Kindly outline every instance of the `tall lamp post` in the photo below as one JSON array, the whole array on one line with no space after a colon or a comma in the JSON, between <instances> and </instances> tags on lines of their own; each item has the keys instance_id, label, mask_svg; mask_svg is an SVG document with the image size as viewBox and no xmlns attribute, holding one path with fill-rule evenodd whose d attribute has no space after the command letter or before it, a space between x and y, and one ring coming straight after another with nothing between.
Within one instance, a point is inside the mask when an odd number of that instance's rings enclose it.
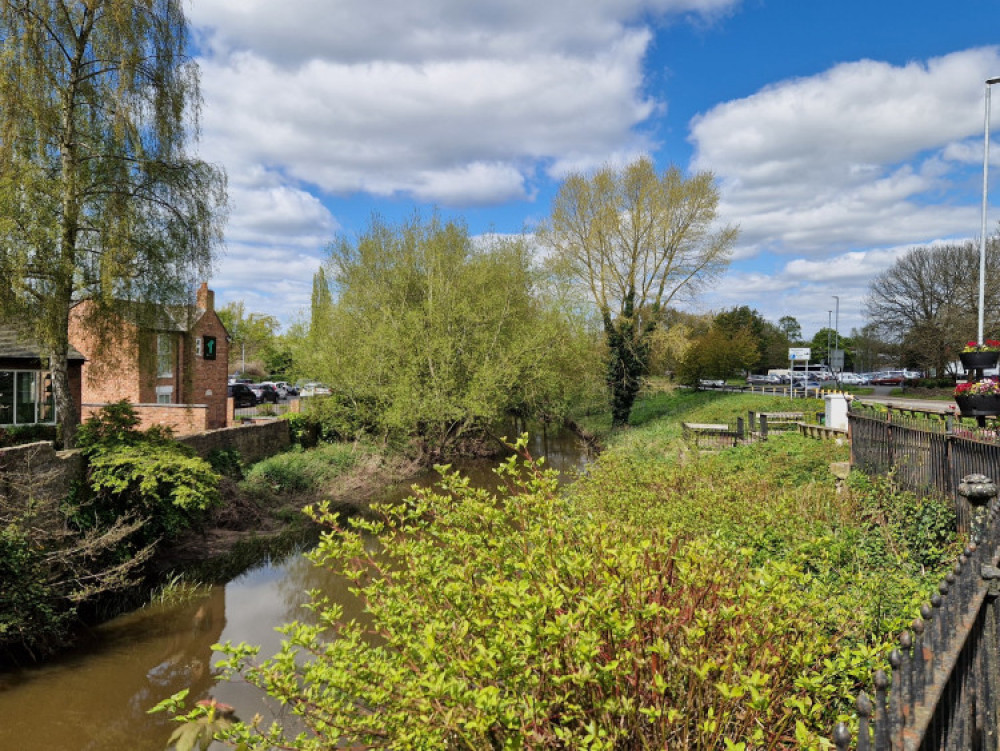
<instances>
[{"instance_id":1,"label":"tall lamp post","mask_svg":"<svg viewBox=\"0 0 1000 751\"><path fill-rule=\"evenodd\" d=\"M985 262L986 250L987 216L988 171L989 157L990 109L990 100L991 86L1000 82L1000 77L995 77L986 80L985 85L984 145L983 187L982 206L982 218L980 246L979 293L978 322L978 334L977 343L982 344L984 340L984 309L985 287Z\"/></svg>"},{"instance_id":2,"label":"tall lamp post","mask_svg":"<svg viewBox=\"0 0 1000 751\"><path fill-rule=\"evenodd\" d=\"M827 346L827 356L826 358L828 366L831 363L830 345L831 343L832 315L833 311L828 309Z\"/></svg>"},{"instance_id":3,"label":"tall lamp post","mask_svg":"<svg viewBox=\"0 0 1000 751\"><path fill-rule=\"evenodd\" d=\"M839 352L839 296L832 295L836 302L835 321L834 327L835 341L835 350ZM843 361L841 357L840 362L840 370L843 370Z\"/></svg>"}]
</instances>

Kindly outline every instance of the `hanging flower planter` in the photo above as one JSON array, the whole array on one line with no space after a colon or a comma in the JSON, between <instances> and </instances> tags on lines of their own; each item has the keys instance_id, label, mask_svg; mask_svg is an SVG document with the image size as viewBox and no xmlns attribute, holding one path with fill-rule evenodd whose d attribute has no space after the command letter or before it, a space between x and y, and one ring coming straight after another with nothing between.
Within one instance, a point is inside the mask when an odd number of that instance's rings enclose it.
<instances>
[{"instance_id":1,"label":"hanging flower planter","mask_svg":"<svg viewBox=\"0 0 1000 751\"><path fill-rule=\"evenodd\" d=\"M972 417L982 417L996 415L1000 415L1000 381L992 378L974 382L967 382L958 384L954 393L954 398L963 416Z\"/></svg>"},{"instance_id":2,"label":"hanging flower planter","mask_svg":"<svg viewBox=\"0 0 1000 751\"><path fill-rule=\"evenodd\" d=\"M979 395L957 396L954 397L962 416L969 417L991 416L1000 415L1000 394L992 395Z\"/></svg>"},{"instance_id":3,"label":"hanging flower planter","mask_svg":"<svg viewBox=\"0 0 1000 751\"><path fill-rule=\"evenodd\" d=\"M991 368L997 365L1000 354L1000 341L988 339L983 343L969 341L959 356L966 371L977 369Z\"/></svg>"},{"instance_id":4,"label":"hanging flower planter","mask_svg":"<svg viewBox=\"0 0 1000 751\"><path fill-rule=\"evenodd\" d=\"M994 351L974 351L972 352L963 352L959 354L963 367L967 371L975 369L983 369L995 367L1000 359L1000 352Z\"/></svg>"}]
</instances>

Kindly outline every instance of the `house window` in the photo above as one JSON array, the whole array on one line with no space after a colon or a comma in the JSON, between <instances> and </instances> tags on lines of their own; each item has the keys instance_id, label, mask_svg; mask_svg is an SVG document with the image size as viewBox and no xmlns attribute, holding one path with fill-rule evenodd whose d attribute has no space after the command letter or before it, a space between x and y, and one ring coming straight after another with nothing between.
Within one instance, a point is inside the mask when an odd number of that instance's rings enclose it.
<instances>
[{"instance_id":1,"label":"house window","mask_svg":"<svg viewBox=\"0 0 1000 751\"><path fill-rule=\"evenodd\" d=\"M172 377L174 364L174 341L171 334L157 334L157 377L162 378Z\"/></svg>"},{"instance_id":2,"label":"house window","mask_svg":"<svg viewBox=\"0 0 1000 751\"><path fill-rule=\"evenodd\" d=\"M19 424L37 423L37 373L26 371L16 372L15 422Z\"/></svg>"},{"instance_id":3,"label":"house window","mask_svg":"<svg viewBox=\"0 0 1000 751\"><path fill-rule=\"evenodd\" d=\"M202 337L195 337L194 343L195 355L201 358L202 354Z\"/></svg>"},{"instance_id":4,"label":"house window","mask_svg":"<svg viewBox=\"0 0 1000 751\"><path fill-rule=\"evenodd\" d=\"M50 374L36 371L0 371L0 425L22 425L42 423L51 424L55 419L55 413Z\"/></svg>"},{"instance_id":5,"label":"house window","mask_svg":"<svg viewBox=\"0 0 1000 751\"><path fill-rule=\"evenodd\" d=\"M173 404L173 386L158 386L156 389L156 398L157 404Z\"/></svg>"}]
</instances>

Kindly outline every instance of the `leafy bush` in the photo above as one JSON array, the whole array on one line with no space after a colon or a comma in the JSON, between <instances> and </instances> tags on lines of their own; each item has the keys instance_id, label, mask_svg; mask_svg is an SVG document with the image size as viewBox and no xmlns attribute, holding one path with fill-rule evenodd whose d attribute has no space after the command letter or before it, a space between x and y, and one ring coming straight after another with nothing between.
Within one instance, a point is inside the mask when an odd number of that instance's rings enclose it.
<instances>
[{"instance_id":1,"label":"leafy bush","mask_svg":"<svg viewBox=\"0 0 1000 751\"><path fill-rule=\"evenodd\" d=\"M234 480L239 480L243 478L244 472L244 468L242 458L239 450L232 448L218 449L211 451L207 458L208 463L216 473Z\"/></svg>"},{"instance_id":2,"label":"leafy bush","mask_svg":"<svg viewBox=\"0 0 1000 751\"><path fill-rule=\"evenodd\" d=\"M154 426L144 431L137 429L140 421L131 405L125 400L105 407L81 426L78 433L78 444L88 461L88 484L90 492L79 504L73 517L81 529L111 525L118 519L139 517L143 520L142 531L134 542L145 545L162 538L171 538L198 521L202 513L219 501L218 476L206 461L198 457L192 449L173 440L169 428Z\"/></svg>"},{"instance_id":3,"label":"leafy bush","mask_svg":"<svg viewBox=\"0 0 1000 751\"><path fill-rule=\"evenodd\" d=\"M290 706L311 734L285 738L283 729L237 725L226 738L247 748L317 749L352 744L394 748L681 748L704 749L820 748L835 722L851 714L855 694L885 662L889 643L946 571L957 545L947 505L898 493L890 485L852 477L846 489L838 489L827 464L847 458L845 447L792 434L704 457L680 449L678 421L660 420L613 437L609 448L568 491L559 492L552 477L511 460L500 469L506 491L493 495L452 474L402 507L380 508L377 521L355 519L324 538L313 559L338 573L352 577L372 619L370 625L343 622L341 607L318 598L312 605L318 625L289 624L281 653L261 662L254 647L228 645L228 668ZM774 409L760 397L660 398L660 406L694 421L731 421L746 409ZM336 524L324 506L316 516Z\"/></svg>"},{"instance_id":4,"label":"leafy bush","mask_svg":"<svg viewBox=\"0 0 1000 751\"><path fill-rule=\"evenodd\" d=\"M320 625L289 624L282 653L257 665L253 647L227 645L230 669L287 703L315 735L284 739L281 728L262 729L240 724L226 734L229 741L251 748L287 747L313 750L348 743L397 748L721 748L744 741L763 747L816 741L806 721L821 713L799 679L816 675L833 655L836 626L823 619L824 606L808 596L807 576L782 563L754 566L746 555L734 550L722 562L709 545L681 545L658 535L636 536L577 512L558 492L553 476L519 467L513 459L500 471L511 492L495 497L455 475L446 475L439 490L422 490L410 505L380 508L380 521L351 520L351 529L325 536L313 559L356 581L373 619L373 630L342 621L340 606L316 600ZM382 544L376 553L365 533L378 534ZM334 522L322 506L316 516Z\"/></svg>"},{"instance_id":5,"label":"leafy bush","mask_svg":"<svg viewBox=\"0 0 1000 751\"><path fill-rule=\"evenodd\" d=\"M308 415L303 413L287 413L281 418L288 421L289 427L291 444L295 446L299 446L303 448L311 448L317 445L319 438L319 424Z\"/></svg>"},{"instance_id":6,"label":"leafy bush","mask_svg":"<svg viewBox=\"0 0 1000 751\"><path fill-rule=\"evenodd\" d=\"M45 562L46 551L41 550L26 530L13 525L0 529L0 633L0 653L7 647L22 647L31 652L36 650L46 652L63 642L67 625L73 612L59 602L49 583Z\"/></svg>"},{"instance_id":7,"label":"leafy bush","mask_svg":"<svg viewBox=\"0 0 1000 751\"><path fill-rule=\"evenodd\" d=\"M172 538L198 520L199 514L218 502L218 476L206 461L194 455L193 451L179 444L166 445L152 443L121 446L92 454L89 459L89 483L95 494L93 505L94 512L105 520L136 513L146 519L142 539L149 543L160 538Z\"/></svg>"},{"instance_id":8,"label":"leafy bush","mask_svg":"<svg viewBox=\"0 0 1000 751\"><path fill-rule=\"evenodd\" d=\"M250 467L241 486L243 492L271 495L277 493L298 493L321 489L330 482L354 466L357 460L358 450L350 444L322 444L313 449L305 450L300 446L293 446L291 450L265 459Z\"/></svg>"}]
</instances>

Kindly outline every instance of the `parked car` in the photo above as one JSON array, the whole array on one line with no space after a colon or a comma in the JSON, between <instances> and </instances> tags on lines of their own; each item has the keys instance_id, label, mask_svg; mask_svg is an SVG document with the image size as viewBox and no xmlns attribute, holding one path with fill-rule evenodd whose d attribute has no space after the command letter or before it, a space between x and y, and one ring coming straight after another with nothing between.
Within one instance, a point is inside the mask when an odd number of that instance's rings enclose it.
<instances>
[{"instance_id":1,"label":"parked car","mask_svg":"<svg viewBox=\"0 0 1000 751\"><path fill-rule=\"evenodd\" d=\"M839 377L840 383L847 385L862 385L867 382L862 375L849 372L840 373Z\"/></svg>"},{"instance_id":2,"label":"parked car","mask_svg":"<svg viewBox=\"0 0 1000 751\"><path fill-rule=\"evenodd\" d=\"M330 395L331 392L329 388L323 384L316 382L307 382L302 387L300 394L304 397L311 396Z\"/></svg>"},{"instance_id":3,"label":"parked car","mask_svg":"<svg viewBox=\"0 0 1000 751\"><path fill-rule=\"evenodd\" d=\"M823 388L825 384L812 376L793 376L791 384L792 388L795 389L801 388L816 389Z\"/></svg>"},{"instance_id":4,"label":"parked car","mask_svg":"<svg viewBox=\"0 0 1000 751\"><path fill-rule=\"evenodd\" d=\"M746 383L753 385L780 385L783 381L781 376L764 374L749 374L746 379Z\"/></svg>"},{"instance_id":5,"label":"parked car","mask_svg":"<svg viewBox=\"0 0 1000 751\"><path fill-rule=\"evenodd\" d=\"M726 383L724 379L699 379L698 385L703 388L720 388L725 387Z\"/></svg>"},{"instance_id":6,"label":"parked car","mask_svg":"<svg viewBox=\"0 0 1000 751\"><path fill-rule=\"evenodd\" d=\"M904 370L888 370L876 373L870 382L874 385L901 385L906 379Z\"/></svg>"},{"instance_id":7,"label":"parked car","mask_svg":"<svg viewBox=\"0 0 1000 751\"><path fill-rule=\"evenodd\" d=\"M286 382L278 382L266 381L260 383L261 386L265 386L273 388L277 392L279 399L283 399L287 397Z\"/></svg>"},{"instance_id":8,"label":"parked car","mask_svg":"<svg viewBox=\"0 0 1000 751\"><path fill-rule=\"evenodd\" d=\"M283 381L277 382L266 382L273 386L277 391L279 395L282 399L286 398L291 395L290 390L291 388L287 382Z\"/></svg>"},{"instance_id":9,"label":"parked car","mask_svg":"<svg viewBox=\"0 0 1000 751\"><path fill-rule=\"evenodd\" d=\"M259 403L256 395L250 387L245 384L239 383L230 383L227 388L228 396L234 399L234 407L239 408L254 407Z\"/></svg>"},{"instance_id":10,"label":"parked car","mask_svg":"<svg viewBox=\"0 0 1000 751\"><path fill-rule=\"evenodd\" d=\"M250 385L251 390L254 392L260 402L267 402L276 403L280 400L280 396L274 386L268 383L260 383Z\"/></svg>"}]
</instances>

